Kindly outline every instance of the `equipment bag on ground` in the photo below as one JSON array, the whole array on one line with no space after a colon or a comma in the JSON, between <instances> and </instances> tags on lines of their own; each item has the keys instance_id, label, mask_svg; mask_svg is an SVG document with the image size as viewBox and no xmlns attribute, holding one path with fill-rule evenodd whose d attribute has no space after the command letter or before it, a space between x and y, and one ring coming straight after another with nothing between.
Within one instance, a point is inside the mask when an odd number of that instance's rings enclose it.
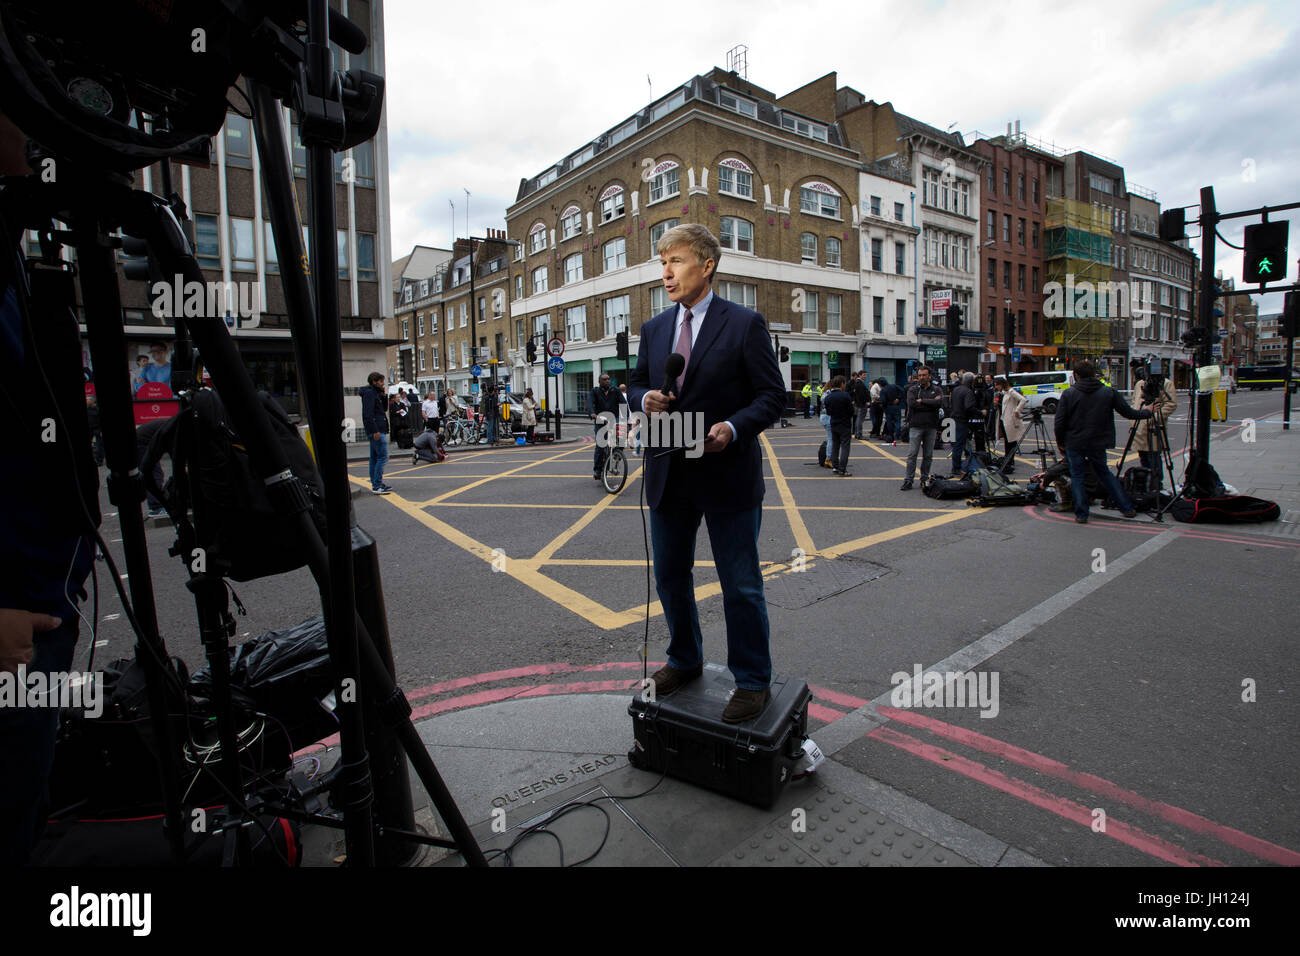
<instances>
[{"instance_id":1,"label":"equipment bag on ground","mask_svg":"<svg viewBox=\"0 0 1300 956\"><path fill-rule=\"evenodd\" d=\"M970 498L979 494L979 487L976 482L968 478L949 479L941 478L931 475L922 481L922 490L926 496L940 500Z\"/></svg>"},{"instance_id":2,"label":"equipment bag on ground","mask_svg":"<svg viewBox=\"0 0 1300 956\"><path fill-rule=\"evenodd\" d=\"M1276 520L1280 517L1280 507L1277 503L1250 496L1237 495L1217 497L1180 498L1173 503L1169 510L1176 520L1191 523L1259 523Z\"/></svg>"}]
</instances>

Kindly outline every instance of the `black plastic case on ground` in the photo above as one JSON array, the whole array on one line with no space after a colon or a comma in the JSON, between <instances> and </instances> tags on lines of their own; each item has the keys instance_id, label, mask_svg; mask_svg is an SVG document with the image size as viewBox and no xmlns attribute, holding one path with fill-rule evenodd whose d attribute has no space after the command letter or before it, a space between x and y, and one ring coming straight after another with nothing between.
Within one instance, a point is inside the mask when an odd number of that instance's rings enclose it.
<instances>
[{"instance_id":1,"label":"black plastic case on ground","mask_svg":"<svg viewBox=\"0 0 1300 956\"><path fill-rule=\"evenodd\" d=\"M702 676L662 699L646 702L639 691L628 707L633 718L635 746L628 756L631 765L656 773L667 771L670 776L732 796L745 802L766 808L774 804L800 755L807 730L807 716L811 694L805 682L774 676L769 704L758 717L740 724L725 724L720 717L735 686L728 670L719 664L705 664Z\"/></svg>"}]
</instances>

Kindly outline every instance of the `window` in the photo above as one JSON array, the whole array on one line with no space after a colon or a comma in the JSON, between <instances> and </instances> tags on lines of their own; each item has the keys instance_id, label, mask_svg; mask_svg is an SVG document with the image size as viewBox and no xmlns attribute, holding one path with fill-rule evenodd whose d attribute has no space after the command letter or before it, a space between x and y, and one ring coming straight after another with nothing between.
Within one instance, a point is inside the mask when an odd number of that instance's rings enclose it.
<instances>
[{"instance_id":1,"label":"window","mask_svg":"<svg viewBox=\"0 0 1300 956\"><path fill-rule=\"evenodd\" d=\"M582 225L582 214L580 209L575 206L567 208L562 216L561 223L562 239L566 240L577 236L581 233Z\"/></svg>"},{"instance_id":2,"label":"window","mask_svg":"<svg viewBox=\"0 0 1300 956\"><path fill-rule=\"evenodd\" d=\"M896 301L896 335L906 335L906 301L901 299Z\"/></svg>"},{"instance_id":3,"label":"window","mask_svg":"<svg viewBox=\"0 0 1300 956\"><path fill-rule=\"evenodd\" d=\"M638 128L638 118L633 118L610 134L609 143L611 147L623 141L635 133Z\"/></svg>"},{"instance_id":4,"label":"window","mask_svg":"<svg viewBox=\"0 0 1300 956\"><path fill-rule=\"evenodd\" d=\"M718 193L736 196L741 198L752 199L753 195L753 181L752 170L743 162L733 159L726 159L718 166Z\"/></svg>"},{"instance_id":5,"label":"window","mask_svg":"<svg viewBox=\"0 0 1300 956\"><path fill-rule=\"evenodd\" d=\"M547 267L543 266L533 270L532 276L532 288L534 294L541 293L548 291L548 272Z\"/></svg>"},{"instance_id":6,"label":"window","mask_svg":"<svg viewBox=\"0 0 1300 956\"><path fill-rule=\"evenodd\" d=\"M211 215L197 214L195 218L196 240L196 257L200 265L220 269L219 218ZM31 254L40 255L39 247Z\"/></svg>"},{"instance_id":7,"label":"window","mask_svg":"<svg viewBox=\"0 0 1300 956\"><path fill-rule=\"evenodd\" d=\"M883 333L883 297L874 296L872 300L872 307L873 323L872 328L874 333Z\"/></svg>"},{"instance_id":8,"label":"window","mask_svg":"<svg viewBox=\"0 0 1300 956\"><path fill-rule=\"evenodd\" d=\"M1022 172L1018 174L1018 198L1021 202L1025 200L1025 174Z\"/></svg>"},{"instance_id":9,"label":"window","mask_svg":"<svg viewBox=\"0 0 1300 956\"><path fill-rule=\"evenodd\" d=\"M880 271L884 268L882 262L883 256L883 241L879 239L871 239L871 267L873 271Z\"/></svg>"},{"instance_id":10,"label":"window","mask_svg":"<svg viewBox=\"0 0 1300 956\"><path fill-rule=\"evenodd\" d=\"M1033 267L1032 272L1032 284L1031 291L1037 293L1042 291L1039 280L1040 276L1039 269L1038 267Z\"/></svg>"},{"instance_id":11,"label":"window","mask_svg":"<svg viewBox=\"0 0 1300 956\"><path fill-rule=\"evenodd\" d=\"M225 127L225 151L227 165L246 167L251 166L251 133L249 119L243 116L233 113L227 113Z\"/></svg>"},{"instance_id":12,"label":"window","mask_svg":"<svg viewBox=\"0 0 1300 956\"><path fill-rule=\"evenodd\" d=\"M1023 263L1017 266L1017 291L1023 292L1025 291L1026 267Z\"/></svg>"},{"instance_id":13,"label":"window","mask_svg":"<svg viewBox=\"0 0 1300 956\"><path fill-rule=\"evenodd\" d=\"M624 215L625 192L621 186L610 186L600 195L601 223L608 222Z\"/></svg>"},{"instance_id":14,"label":"window","mask_svg":"<svg viewBox=\"0 0 1300 956\"><path fill-rule=\"evenodd\" d=\"M818 293L808 292L804 296L805 310L803 314L803 331L819 331L818 308Z\"/></svg>"},{"instance_id":15,"label":"window","mask_svg":"<svg viewBox=\"0 0 1300 956\"><path fill-rule=\"evenodd\" d=\"M375 183L374 173L373 140L367 140L354 147L352 157L355 164L355 171L356 185L361 186L374 187Z\"/></svg>"},{"instance_id":16,"label":"window","mask_svg":"<svg viewBox=\"0 0 1300 956\"><path fill-rule=\"evenodd\" d=\"M431 334L436 334L438 331L439 316L436 308L429 313L430 323L429 330Z\"/></svg>"},{"instance_id":17,"label":"window","mask_svg":"<svg viewBox=\"0 0 1300 956\"><path fill-rule=\"evenodd\" d=\"M995 183L995 175L993 167L991 163L986 170L986 190L990 196L996 196Z\"/></svg>"},{"instance_id":18,"label":"window","mask_svg":"<svg viewBox=\"0 0 1300 956\"><path fill-rule=\"evenodd\" d=\"M580 342L586 340L586 308L584 304L572 307L566 308L564 312L565 317L566 339L570 342Z\"/></svg>"},{"instance_id":19,"label":"window","mask_svg":"<svg viewBox=\"0 0 1300 956\"><path fill-rule=\"evenodd\" d=\"M1022 247L1025 245L1026 237L1026 220L1023 218L1017 218L1017 244Z\"/></svg>"},{"instance_id":20,"label":"window","mask_svg":"<svg viewBox=\"0 0 1300 956\"><path fill-rule=\"evenodd\" d=\"M1032 205L1037 206L1039 202L1039 180L1035 177L1032 181Z\"/></svg>"},{"instance_id":21,"label":"window","mask_svg":"<svg viewBox=\"0 0 1300 956\"><path fill-rule=\"evenodd\" d=\"M440 370L440 359L439 346L433 345L431 348L431 360L432 370L436 371Z\"/></svg>"},{"instance_id":22,"label":"window","mask_svg":"<svg viewBox=\"0 0 1300 956\"><path fill-rule=\"evenodd\" d=\"M755 119L757 112L756 104L752 101L735 95L724 89L718 89L718 103L725 108L732 110Z\"/></svg>"},{"instance_id":23,"label":"window","mask_svg":"<svg viewBox=\"0 0 1300 956\"><path fill-rule=\"evenodd\" d=\"M576 253L567 257L564 261L564 268L565 284L583 280L583 258L581 253Z\"/></svg>"},{"instance_id":24,"label":"window","mask_svg":"<svg viewBox=\"0 0 1300 956\"><path fill-rule=\"evenodd\" d=\"M469 353L469 345L467 341L460 341L460 357L461 365L468 368L470 364Z\"/></svg>"},{"instance_id":25,"label":"window","mask_svg":"<svg viewBox=\"0 0 1300 956\"><path fill-rule=\"evenodd\" d=\"M783 114L781 121L782 127L795 132L800 135L805 136L823 142L828 142L828 134L826 126L797 117Z\"/></svg>"},{"instance_id":26,"label":"window","mask_svg":"<svg viewBox=\"0 0 1300 956\"><path fill-rule=\"evenodd\" d=\"M731 217L721 217L720 243L722 248L738 252L753 253L753 224L743 219Z\"/></svg>"},{"instance_id":27,"label":"window","mask_svg":"<svg viewBox=\"0 0 1300 956\"><path fill-rule=\"evenodd\" d=\"M425 334L425 325L423 313L417 313L417 335L422 336Z\"/></svg>"},{"instance_id":28,"label":"window","mask_svg":"<svg viewBox=\"0 0 1300 956\"><path fill-rule=\"evenodd\" d=\"M603 244L604 271L607 272L626 267L626 240L623 236Z\"/></svg>"},{"instance_id":29,"label":"window","mask_svg":"<svg viewBox=\"0 0 1300 956\"><path fill-rule=\"evenodd\" d=\"M534 336L549 337L549 313L533 317L533 332Z\"/></svg>"},{"instance_id":30,"label":"window","mask_svg":"<svg viewBox=\"0 0 1300 956\"><path fill-rule=\"evenodd\" d=\"M828 237L825 244L826 250L826 266L840 269L841 263L841 243L839 239L832 237Z\"/></svg>"},{"instance_id":31,"label":"window","mask_svg":"<svg viewBox=\"0 0 1300 956\"><path fill-rule=\"evenodd\" d=\"M817 237L811 233L803 233L801 236L801 256L803 261L811 262L815 262L817 258Z\"/></svg>"},{"instance_id":32,"label":"window","mask_svg":"<svg viewBox=\"0 0 1300 956\"><path fill-rule=\"evenodd\" d=\"M895 242L895 264L896 274L901 275L905 274L905 259L906 247L904 243L900 242Z\"/></svg>"},{"instance_id":33,"label":"window","mask_svg":"<svg viewBox=\"0 0 1300 956\"><path fill-rule=\"evenodd\" d=\"M614 337L617 333L628 329L628 321L630 313L630 295L621 295L604 300L604 322L606 338Z\"/></svg>"},{"instance_id":34,"label":"window","mask_svg":"<svg viewBox=\"0 0 1300 956\"><path fill-rule=\"evenodd\" d=\"M477 303L477 320L479 324L485 323L486 319L485 304L485 297L479 296Z\"/></svg>"},{"instance_id":35,"label":"window","mask_svg":"<svg viewBox=\"0 0 1300 956\"><path fill-rule=\"evenodd\" d=\"M685 103L685 90L678 90L672 95L652 108L650 114L650 122L653 122L667 115Z\"/></svg>"},{"instance_id":36,"label":"window","mask_svg":"<svg viewBox=\"0 0 1300 956\"><path fill-rule=\"evenodd\" d=\"M409 339L409 319L403 318L401 323L402 337L403 341Z\"/></svg>"},{"instance_id":37,"label":"window","mask_svg":"<svg viewBox=\"0 0 1300 956\"><path fill-rule=\"evenodd\" d=\"M992 211L987 212L986 233L986 237L989 239L995 239L996 225L996 213Z\"/></svg>"},{"instance_id":38,"label":"window","mask_svg":"<svg viewBox=\"0 0 1300 956\"><path fill-rule=\"evenodd\" d=\"M1032 314L1032 337L1035 342L1038 338L1039 332L1039 313L1035 310Z\"/></svg>"},{"instance_id":39,"label":"window","mask_svg":"<svg viewBox=\"0 0 1300 956\"><path fill-rule=\"evenodd\" d=\"M468 305L466 301L461 301L459 308L459 328L466 328L468 324Z\"/></svg>"},{"instance_id":40,"label":"window","mask_svg":"<svg viewBox=\"0 0 1300 956\"><path fill-rule=\"evenodd\" d=\"M904 222L904 204L900 202L896 202L894 205L894 219L899 222Z\"/></svg>"},{"instance_id":41,"label":"window","mask_svg":"<svg viewBox=\"0 0 1300 956\"><path fill-rule=\"evenodd\" d=\"M570 169L579 166L593 158L595 150L594 144L589 144L588 146L571 156L569 161Z\"/></svg>"},{"instance_id":42,"label":"window","mask_svg":"<svg viewBox=\"0 0 1300 956\"><path fill-rule=\"evenodd\" d=\"M800 210L805 213L840 219L840 197L831 187L823 183L813 183L800 188Z\"/></svg>"},{"instance_id":43,"label":"window","mask_svg":"<svg viewBox=\"0 0 1300 956\"><path fill-rule=\"evenodd\" d=\"M750 309L756 309L757 285L728 281L717 282L715 290L718 295L727 300L741 305ZM663 310L656 309L655 314Z\"/></svg>"},{"instance_id":44,"label":"window","mask_svg":"<svg viewBox=\"0 0 1300 956\"><path fill-rule=\"evenodd\" d=\"M881 197L877 196L870 196L870 206L871 214L878 217L882 216L881 205Z\"/></svg>"},{"instance_id":45,"label":"window","mask_svg":"<svg viewBox=\"0 0 1300 956\"><path fill-rule=\"evenodd\" d=\"M1011 287L1011 263L1008 261L1003 261L1003 288L1009 290Z\"/></svg>"},{"instance_id":46,"label":"window","mask_svg":"<svg viewBox=\"0 0 1300 956\"><path fill-rule=\"evenodd\" d=\"M963 271L970 272L972 269L970 262L971 236L962 235L957 237L957 242L961 257L961 263L960 267Z\"/></svg>"},{"instance_id":47,"label":"window","mask_svg":"<svg viewBox=\"0 0 1300 956\"><path fill-rule=\"evenodd\" d=\"M996 322L996 307L988 305L986 318L988 334L991 338L997 335Z\"/></svg>"},{"instance_id":48,"label":"window","mask_svg":"<svg viewBox=\"0 0 1300 956\"><path fill-rule=\"evenodd\" d=\"M672 218L660 222L654 225L650 231L650 242L652 258L658 258L658 253L657 249L659 241L668 230L680 224L679 218Z\"/></svg>"},{"instance_id":49,"label":"window","mask_svg":"<svg viewBox=\"0 0 1300 956\"><path fill-rule=\"evenodd\" d=\"M1003 221L1002 240L1009 243L1011 240L1011 216L1008 214L1003 214Z\"/></svg>"},{"instance_id":50,"label":"window","mask_svg":"<svg viewBox=\"0 0 1300 956\"><path fill-rule=\"evenodd\" d=\"M1002 184L1002 191L1005 196L1010 196L1010 171L1009 167L1003 167Z\"/></svg>"},{"instance_id":51,"label":"window","mask_svg":"<svg viewBox=\"0 0 1300 956\"><path fill-rule=\"evenodd\" d=\"M841 323L842 295L827 293L827 333L840 333L842 329Z\"/></svg>"},{"instance_id":52,"label":"window","mask_svg":"<svg viewBox=\"0 0 1300 956\"><path fill-rule=\"evenodd\" d=\"M530 254L536 253L545 250L547 246L547 237L545 225L538 224L533 227L529 234L529 250Z\"/></svg>"},{"instance_id":53,"label":"window","mask_svg":"<svg viewBox=\"0 0 1300 956\"><path fill-rule=\"evenodd\" d=\"M679 195L679 179L680 173L677 162L666 161L657 165L653 171L653 177L649 182L649 203L653 203Z\"/></svg>"},{"instance_id":54,"label":"window","mask_svg":"<svg viewBox=\"0 0 1300 956\"><path fill-rule=\"evenodd\" d=\"M656 315L668 309L673 304L667 295L666 291L661 284L657 284L650 289L651 311L652 315ZM727 284L725 283L719 283L719 287ZM723 298L729 298L731 297L723 294Z\"/></svg>"},{"instance_id":55,"label":"window","mask_svg":"<svg viewBox=\"0 0 1300 956\"><path fill-rule=\"evenodd\" d=\"M1031 232L1031 240L1032 248L1036 249L1039 248L1040 234L1040 223L1036 221L1032 223Z\"/></svg>"},{"instance_id":56,"label":"window","mask_svg":"<svg viewBox=\"0 0 1300 956\"><path fill-rule=\"evenodd\" d=\"M232 269L236 270L255 271L254 229L253 220L231 217L231 251Z\"/></svg>"},{"instance_id":57,"label":"window","mask_svg":"<svg viewBox=\"0 0 1300 956\"><path fill-rule=\"evenodd\" d=\"M426 352L424 347L420 347L418 351L419 357L419 371L422 372L426 371Z\"/></svg>"},{"instance_id":58,"label":"window","mask_svg":"<svg viewBox=\"0 0 1300 956\"><path fill-rule=\"evenodd\" d=\"M346 230L337 230L338 268L338 278L349 278L348 246Z\"/></svg>"}]
</instances>

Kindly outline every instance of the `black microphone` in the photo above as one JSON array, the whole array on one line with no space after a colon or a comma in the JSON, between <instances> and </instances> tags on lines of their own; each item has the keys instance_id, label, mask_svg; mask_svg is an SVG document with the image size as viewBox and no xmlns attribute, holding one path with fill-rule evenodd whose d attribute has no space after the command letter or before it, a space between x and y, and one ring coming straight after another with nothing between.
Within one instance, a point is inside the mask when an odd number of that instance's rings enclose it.
<instances>
[{"instance_id":1,"label":"black microphone","mask_svg":"<svg viewBox=\"0 0 1300 956\"><path fill-rule=\"evenodd\" d=\"M666 396L676 388L676 379L683 373L686 363L686 359L681 353L673 352L667 357L665 368L665 380L661 391Z\"/></svg>"}]
</instances>

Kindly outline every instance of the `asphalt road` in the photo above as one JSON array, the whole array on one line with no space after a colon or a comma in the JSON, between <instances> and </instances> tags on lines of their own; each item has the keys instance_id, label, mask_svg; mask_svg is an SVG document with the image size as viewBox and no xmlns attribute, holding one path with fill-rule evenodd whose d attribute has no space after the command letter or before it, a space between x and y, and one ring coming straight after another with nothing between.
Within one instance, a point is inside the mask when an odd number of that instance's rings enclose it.
<instances>
[{"instance_id":1,"label":"asphalt road","mask_svg":"<svg viewBox=\"0 0 1300 956\"><path fill-rule=\"evenodd\" d=\"M847 479L815 467L815 451L824 434L816 422L764 433L767 493L760 551L766 573L775 670L806 679L814 687L813 738L836 739L838 718L893 690L892 675L955 661L998 680L996 707L924 707L842 743L836 758L1052 864L1104 864L1300 862L1300 821L1294 812L1300 779L1293 581L1300 562L1300 543L1246 532L1208 533L1195 527L1097 517L1086 528L1037 508L976 509L899 490L905 448L855 442ZM402 685L424 713L463 705L465 690L496 674L518 689L591 681L587 689L614 689L637 679L647 611L646 551L636 471L617 497L591 479L591 445L458 452L442 465L415 465L395 456L386 475L397 494L356 499L358 521L378 542L394 652ZM178 560L165 555L173 535L161 527L148 531L163 635L171 652L195 666L201 659L193 610ZM319 613L310 576L303 572L233 586L249 612L237 621L241 640ZM724 626L706 534L700 535L696 581L707 656L725 661ZM131 642L102 565L97 661L126 656ZM1281 409L1280 392L1233 395L1229 419L1262 418ZM649 659L661 662L668 636L650 592ZM1171 442L1178 449L1187 412L1181 407L1171 423ZM365 463L355 463L352 478L367 487ZM121 538L109 516L105 538Z\"/></svg>"}]
</instances>

